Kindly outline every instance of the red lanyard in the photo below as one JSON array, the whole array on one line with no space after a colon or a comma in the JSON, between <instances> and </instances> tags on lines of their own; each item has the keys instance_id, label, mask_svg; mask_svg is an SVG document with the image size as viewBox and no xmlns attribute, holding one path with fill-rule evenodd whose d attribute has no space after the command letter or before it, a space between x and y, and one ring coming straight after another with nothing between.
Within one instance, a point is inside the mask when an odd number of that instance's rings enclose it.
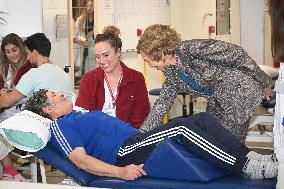
<instances>
[{"instance_id":1,"label":"red lanyard","mask_svg":"<svg viewBox=\"0 0 284 189\"><path fill-rule=\"evenodd\" d=\"M112 98L112 103L114 108L116 105L116 100L118 96L119 92L119 87L121 83L123 77L123 73L122 71L116 87L117 93L115 97L114 96L114 95L109 82L107 78L105 72L104 75L104 79L106 80L107 86L110 92L110 94Z\"/></svg>"}]
</instances>

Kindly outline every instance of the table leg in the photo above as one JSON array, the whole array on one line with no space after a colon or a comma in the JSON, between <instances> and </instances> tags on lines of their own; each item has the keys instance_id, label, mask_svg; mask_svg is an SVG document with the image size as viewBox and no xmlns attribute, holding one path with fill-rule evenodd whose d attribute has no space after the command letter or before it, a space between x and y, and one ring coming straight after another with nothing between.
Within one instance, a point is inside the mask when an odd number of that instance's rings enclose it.
<instances>
[{"instance_id":1,"label":"table leg","mask_svg":"<svg viewBox=\"0 0 284 189\"><path fill-rule=\"evenodd\" d=\"M187 117L187 113L186 100L186 95L185 94L181 95L183 96L183 100L182 109L182 117Z\"/></svg>"},{"instance_id":2,"label":"table leg","mask_svg":"<svg viewBox=\"0 0 284 189\"><path fill-rule=\"evenodd\" d=\"M191 94L189 97L189 114L190 116L193 115L193 102Z\"/></svg>"}]
</instances>

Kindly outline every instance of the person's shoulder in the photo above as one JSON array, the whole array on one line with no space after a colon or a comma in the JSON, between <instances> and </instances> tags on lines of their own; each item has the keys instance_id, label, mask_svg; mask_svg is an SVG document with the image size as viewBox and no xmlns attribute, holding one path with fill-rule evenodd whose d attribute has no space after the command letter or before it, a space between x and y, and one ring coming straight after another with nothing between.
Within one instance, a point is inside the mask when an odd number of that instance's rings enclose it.
<instances>
[{"instance_id":1,"label":"person's shoulder","mask_svg":"<svg viewBox=\"0 0 284 189\"><path fill-rule=\"evenodd\" d=\"M69 75L59 66L54 64L44 64L40 66L38 70L40 72L49 72L55 74L60 75L65 77Z\"/></svg>"},{"instance_id":2,"label":"person's shoulder","mask_svg":"<svg viewBox=\"0 0 284 189\"><path fill-rule=\"evenodd\" d=\"M181 42L181 46L186 45L192 45L206 43L213 42L217 40L209 39L191 39L189 40L185 40Z\"/></svg>"},{"instance_id":3,"label":"person's shoulder","mask_svg":"<svg viewBox=\"0 0 284 189\"><path fill-rule=\"evenodd\" d=\"M92 110L94 111L90 111L80 112L81 115L84 116L99 117L101 119L106 119L111 118L113 117L99 110Z\"/></svg>"},{"instance_id":4,"label":"person's shoulder","mask_svg":"<svg viewBox=\"0 0 284 189\"><path fill-rule=\"evenodd\" d=\"M30 77L37 74L37 68L33 68L33 67L29 69L22 77Z\"/></svg>"},{"instance_id":5,"label":"person's shoulder","mask_svg":"<svg viewBox=\"0 0 284 189\"><path fill-rule=\"evenodd\" d=\"M54 121L57 121L58 123L67 122L65 121L69 122L71 120L72 120L78 116L82 115L82 113L78 111L73 111L67 114L63 115L56 120Z\"/></svg>"},{"instance_id":6,"label":"person's shoulder","mask_svg":"<svg viewBox=\"0 0 284 189\"><path fill-rule=\"evenodd\" d=\"M44 64L39 67L40 68L45 68L56 69L60 70L64 72L64 70L59 66L55 64L51 63L52 64Z\"/></svg>"},{"instance_id":7,"label":"person's shoulder","mask_svg":"<svg viewBox=\"0 0 284 189\"><path fill-rule=\"evenodd\" d=\"M54 71L61 69L58 65L50 64L43 64L37 67L35 67L32 69L30 69L34 71L32 72L46 72L48 70L56 70Z\"/></svg>"},{"instance_id":8,"label":"person's shoulder","mask_svg":"<svg viewBox=\"0 0 284 189\"><path fill-rule=\"evenodd\" d=\"M86 122L88 123L90 120L94 120L94 119L98 121L105 121L111 118L110 117L110 116L106 114L103 112L95 110L96 111L84 111L86 112L78 111L72 111L74 112L70 113L69 118L76 119L74 120Z\"/></svg>"}]
</instances>

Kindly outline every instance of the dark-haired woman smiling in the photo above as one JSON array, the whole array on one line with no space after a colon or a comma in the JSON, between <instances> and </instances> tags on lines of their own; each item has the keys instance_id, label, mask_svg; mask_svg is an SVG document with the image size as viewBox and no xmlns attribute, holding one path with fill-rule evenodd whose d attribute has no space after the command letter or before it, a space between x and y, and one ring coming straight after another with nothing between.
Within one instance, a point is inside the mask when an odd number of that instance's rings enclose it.
<instances>
[{"instance_id":1,"label":"dark-haired woman smiling","mask_svg":"<svg viewBox=\"0 0 284 189\"><path fill-rule=\"evenodd\" d=\"M143 75L139 72L129 68L121 61L121 54L122 42L119 36L119 29L113 26L105 27L103 34L98 34L95 39L95 54L96 62L99 67L85 74L81 79L78 97L75 104L88 110L100 110L110 115L126 122L136 128L139 128L150 111L150 106L147 89Z\"/></svg>"}]
</instances>

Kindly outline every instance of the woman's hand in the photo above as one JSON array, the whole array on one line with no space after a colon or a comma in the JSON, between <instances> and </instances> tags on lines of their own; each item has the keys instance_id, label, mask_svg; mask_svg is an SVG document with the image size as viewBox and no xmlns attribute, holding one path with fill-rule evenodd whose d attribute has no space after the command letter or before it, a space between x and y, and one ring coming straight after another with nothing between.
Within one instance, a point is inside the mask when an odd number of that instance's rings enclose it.
<instances>
[{"instance_id":1,"label":"woman's hand","mask_svg":"<svg viewBox=\"0 0 284 189\"><path fill-rule=\"evenodd\" d=\"M265 87L264 94L265 94L265 98L268 102L273 94L273 92L271 86L269 85L266 89Z\"/></svg>"},{"instance_id":2,"label":"woman's hand","mask_svg":"<svg viewBox=\"0 0 284 189\"><path fill-rule=\"evenodd\" d=\"M146 175L146 173L143 169L144 164L138 165L130 164L132 165L128 165L124 167L121 167L119 175L119 179L120 178L124 180L134 180L138 178Z\"/></svg>"}]
</instances>

